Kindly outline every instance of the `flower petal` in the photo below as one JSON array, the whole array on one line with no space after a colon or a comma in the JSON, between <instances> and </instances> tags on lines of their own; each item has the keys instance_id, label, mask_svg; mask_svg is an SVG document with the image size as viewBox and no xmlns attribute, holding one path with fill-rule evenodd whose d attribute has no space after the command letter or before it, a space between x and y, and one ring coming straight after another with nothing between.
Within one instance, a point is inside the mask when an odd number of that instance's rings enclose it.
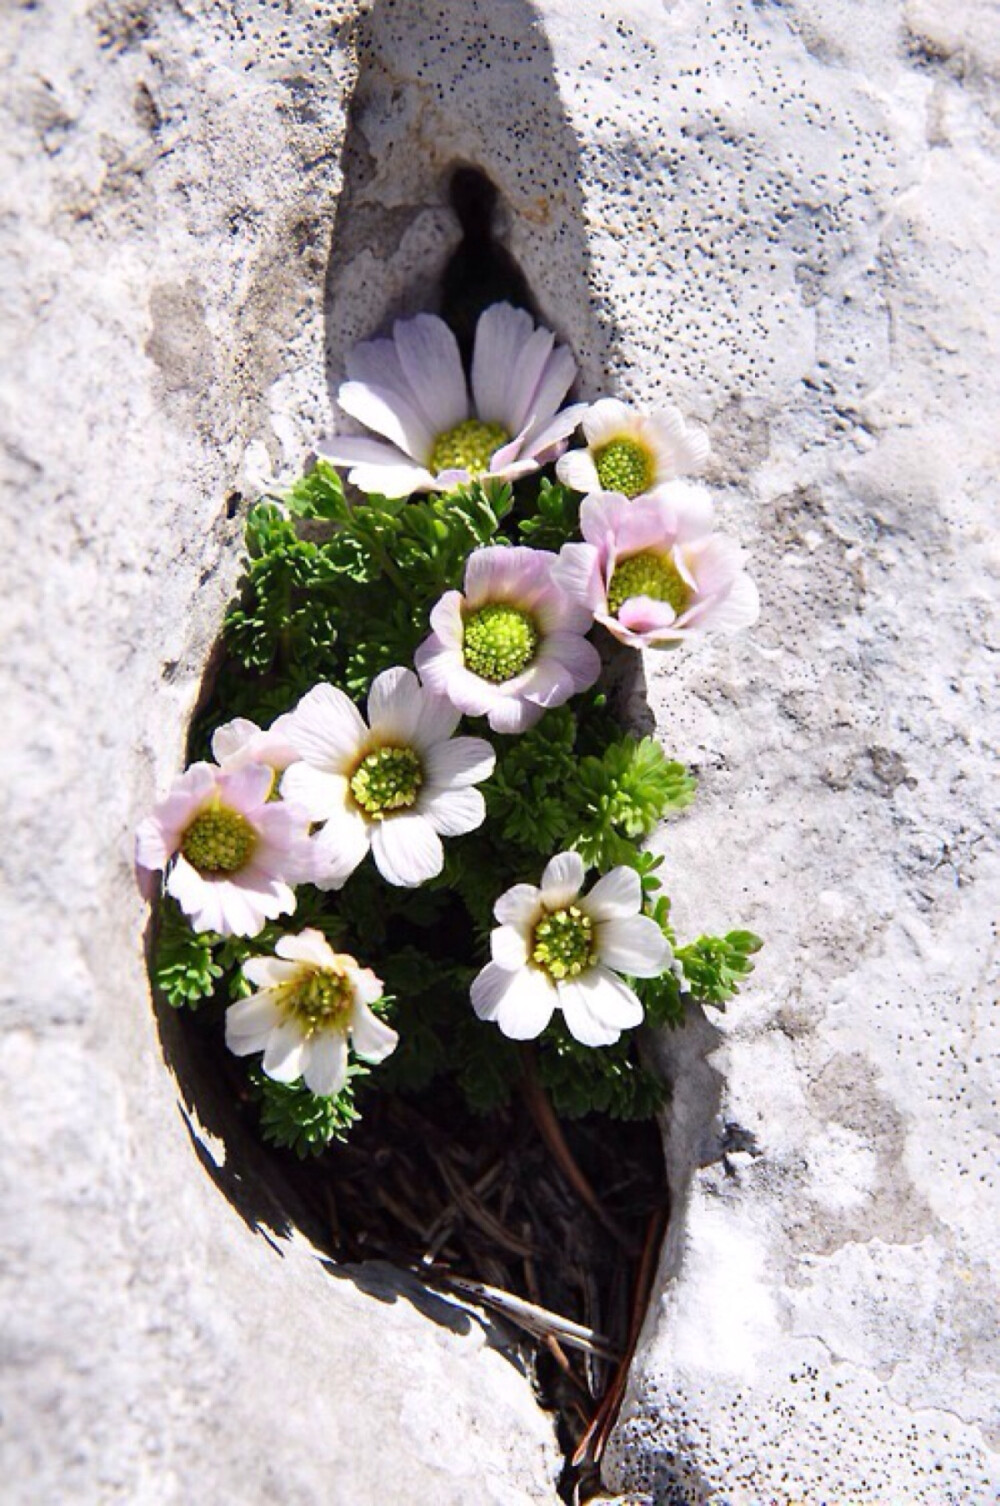
<instances>
[{"instance_id":1,"label":"flower petal","mask_svg":"<svg viewBox=\"0 0 1000 1506\"><path fill-rule=\"evenodd\" d=\"M436 791L444 788L455 789L480 783L492 775L496 761L495 749L485 739L464 736L453 738L430 747L424 755L424 769L426 785Z\"/></svg>"},{"instance_id":2,"label":"flower petal","mask_svg":"<svg viewBox=\"0 0 1000 1506\"><path fill-rule=\"evenodd\" d=\"M282 801L291 802L304 810L311 822L326 821L349 808L349 781L344 775L330 773L302 761L291 766L283 777L280 785Z\"/></svg>"},{"instance_id":3,"label":"flower petal","mask_svg":"<svg viewBox=\"0 0 1000 1506\"><path fill-rule=\"evenodd\" d=\"M285 1020L270 1036L262 1062L262 1070L275 1081L286 1083L294 1082L302 1073L302 1059L305 1040L300 1025L294 1020Z\"/></svg>"},{"instance_id":4,"label":"flower petal","mask_svg":"<svg viewBox=\"0 0 1000 1506\"><path fill-rule=\"evenodd\" d=\"M502 925L491 932L490 942L492 960L507 971L514 971L527 965L529 957L529 950L527 938L520 929L507 925Z\"/></svg>"},{"instance_id":5,"label":"flower petal","mask_svg":"<svg viewBox=\"0 0 1000 1506\"><path fill-rule=\"evenodd\" d=\"M649 917L636 914L626 917L617 917L598 923L597 928L598 952L602 964L637 977L655 977L660 975L668 964L672 955L670 946L660 927Z\"/></svg>"},{"instance_id":6,"label":"flower petal","mask_svg":"<svg viewBox=\"0 0 1000 1506\"><path fill-rule=\"evenodd\" d=\"M516 434L522 423L512 421L513 409L509 388L511 373L517 369L519 355L531 337L535 324L530 314L507 303L497 303L486 309L477 322L471 372L471 381L476 415L481 421L500 424L508 433Z\"/></svg>"},{"instance_id":7,"label":"flower petal","mask_svg":"<svg viewBox=\"0 0 1000 1506\"><path fill-rule=\"evenodd\" d=\"M599 490L601 483L593 460L588 450L571 450L559 458L556 464L557 479L564 485L575 491L589 494Z\"/></svg>"},{"instance_id":8,"label":"flower petal","mask_svg":"<svg viewBox=\"0 0 1000 1506\"><path fill-rule=\"evenodd\" d=\"M508 1038L522 1040L536 1038L548 1025L557 1002L556 990L543 973L531 967L512 972L506 971L491 963L473 980L471 995L473 1006L480 1019L494 1020Z\"/></svg>"},{"instance_id":9,"label":"flower petal","mask_svg":"<svg viewBox=\"0 0 1000 1506\"><path fill-rule=\"evenodd\" d=\"M315 864L312 882L322 890L339 889L364 859L370 846L370 837L367 823L359 811L344 809L332 815L310 841Z\"/></svg>"},{"instance_id":10,"label":"flower petal","mask_svg":"<svg viewBox=\"0 0 1000 1506\"><path fill-rule=\"evenodd\" d=\"M632 868L622 865L613 869L599 880L586 897L585 906L587 912L596 923L638 915L642 905L642 888L638 873Z\"/></svg>"},{"instance_id":11,"label":"flower petal","mask_svg":"<svg viewBox=\"0 0 1000 1506\"><path fill-rule=\"evenodd\" d=\"M601 662L599 652L591 642L578 634L570 632L556 632L549 635L543 642L539 663L557 662L568 672L572 680L571 694L577 694L593 685L599 677L601 670Z\"/></svg>"},{"instance_id":12,"label":"flower petal","mask_svg":"<svg viewBox=\"0 0 1000 1506\"><path fill-rule=\"evenodd\" d=\"M485 798L478 790L470 788L443 789L429 795L422 794L417 809L440 835L452 837L468 833L482 825L486 816Z\"/></svg>"},{"instance_id":13,"label":"flower petal","mask_svg":"<svg viewBox=\"0 0 1000 1506\"><path fill-rule=\"evenodd\" d=\"M407 456L423 465L427 464L435 436L424 415L398 391L349 380L338 388L337 401L341 408L365 426L387 439Z\"/></svg>"},{"instance_id":14,"label":"flower petal","mask_svg":"<svg viewBox=\"0 0 1000 1506\"><path fill-rule=\"evenodd\" d=\"M259 989L272 992L281 985L289 981L301 970L289 960L280 960L276 957L252 956L244 962L241 969L245 977Z\"/></svg>"},{"instance_id":15,"label":"flower petal","mask_svg":"<svg viewBox=\"0 0 1000 1506\"><path fill-rule=\"evenodd\" d=\"M497 900L494 906L494 917L503 924L526 928L533 926L540 915L542 904L542 897L540 889L528 884L517 884L504 892Z\"/></svg>"},{"instance_id":16,"label":"flower petal","mask_svg":"<svg viewBox=\"0 0 1000 1506\"><path fill-rule=\"evenodd\" d=\"M419 813L403 813L374 824L371 835L372 852L377 867L387 882L403 887L416 887L441 872L444 856L441 841L429 820Z\"/></svg>"},{"instance_id":17,"label":"flower petal","mask_svg":"<svg viewBox=\"0 0 1000 1506\"><path fill-rule=\"evenodd\" d=\"M394 342L402 370L434 435L445 433L465 420L469 415L468 393L460 354L455 336L443 320L432 314L420 314L413 318L396 322L393 329Z\"/></svg>"},{"instance_id":18,"label":"flower petal","mask_svg":"<svg viewBox=\"0 0 1000 1506\"><path fill-rule=\"evenodd\" d=\"M516 735L528 730L542 718L545 709L541 704L537 704L510 694L507 698L502 697L491 703L487 712L489 724L492 730L504 735Z\"/></svg>"},{"instance_id":19,"label":"flower petal","mask_svg":"<svg viewBox=\"0 0 1000 1506\"><path fill-rule=\"evenodd\" d=\"M329 773L348 774L368 739L368 729L355 705L342 691L327 683L319 683L305 695L291 714L285 731L289 739L308 763Z\"/></svg>"},{"instance_id":20,"label":"flower petal","mask_svg":"<svg viewBox=\"0 0 1000 1506\"><path fill-rule=\"evenodd\" d=\"M558 412L544 424L540 421L531 426L523 440L522 455L537 458L539 462L547 463L550 458L555 458L565 446L565 442L578 426L583 413L586 409L587 404L574 404Z\"/></svg>"},{"instance_id":21,"label":"flower petal","mask_svg":"<svg viewBox=\"0 0 1000 1506\"><path fill-rule=\"evenodd\" d=\"M577 981L582 987L592 1016L607 1026L619 1029L633 1028L641 1024L644 1017L643 1006L631 988L616 974L599 964Z\"/></svg>"},{"instance_id":22,"label":"flower petal","mask_svg":"<svg viewBox=\"0 0 1000 1506\"><path fill-rule=\"evenodd\" d=\"M618 399L604 398L595 402L582 420L584 434L590 447L598 446L631 429L633 424L633 412L627 404Z\"/></svg>"},{"instance_id":23,"label":"flower petal","mask_svg":"<svg viewBox=\"0 0 1000 1506\"><path fill-rule=\"evenodd\" d=\"M363 1003L356 1002L351 1014L351 1026L352 1044L357 1055L370 1062L376 1063L385 1060L395 1048L399 1039L398 1033L380 1019Z\"/></svg>"},{"instance_id":24,"label":"flower petal","mask_svg":"<svg viewBox=\"0 0 1000 1506\"><path fill-rule=\"evenodd\" d=\"M336 955L327 939L322 932L314 928L307 928L297 934L281 936L275 943L275 952L278 957L297 963L307 963L316 968L329 969L336 965Z\"/></svg>"},{"instance_id":25,"label":"flower petal","mask_svg":"<svg viewBox=\"0 0 1000 1506\"><path fill-rule=\"evenodd\" d=\"M227 1047L237 1055L244 1055L263 1049L271 1032L281 1024L283 1016L272 992L255 994L232 1005L227 1009L225 1019L225 1035Z\"/></svg>"},{"instance_id":26,"label":"flower petal","mask_svg":"<svg viewBox=\"0 0 1000 1506\"><path fill-rule=\"evenodd\" d=\"M543 873L541 883L541 896L546 907L550 909L561 908L571 903L577 896L584 882L585 866L579 853L568 851L556 855L548 863Z\"/></svg>"},{"instance_id":27,"label":"flower petal","mask_svg":"<svg viewBox=\"0 0 1000 1506\"><path fill-rule=\"evenodd\" d=\"M577 371L576 360L567 346L557 346L549 356L530 403L529 413L533 421L532 427L535 432L540 432L547 425L562 403L574 381Z\"/></svg>"},{"instance_id":28,"label":"flower petal","mask_svg":"<svg viewBox=\"0 0 1000 1506\"><path fill-rule=\"evenodd\" d=\"M319 1096L331 1097L340 1092L347 1078L348 1058L348 1047L345 1035L338 1031L328 1030L317 1032L308 1042L302 1055L302 1076L309 1091Z\"/></svg>"},{"instance_id":29,"label":"flower petal","mask_svg":"<svg viewBox=\"0 0 1000 1506\"><path fill-rule=\"evenodd\" d=\"M424 694L416 674L406 667L393 667L380 673L373 682L368 696L367 713L372 732L380 743L396 743L405 746L410 744L420 721Z\"/></svg>"},{"instance_id":30,"label":"flower petal","mask_svg":"<svg viewBox=\"0 0 1000 1506\"><path fill-rule=\"evenodd\" d=\"M612 1044L620 1038L621 1030L597 1019L591 1010L588 997L581 979L559 985L558 990L559 1003L568 1029L575 1040L584 1045L598 1047Z\"/></svg>"}]
</instances>

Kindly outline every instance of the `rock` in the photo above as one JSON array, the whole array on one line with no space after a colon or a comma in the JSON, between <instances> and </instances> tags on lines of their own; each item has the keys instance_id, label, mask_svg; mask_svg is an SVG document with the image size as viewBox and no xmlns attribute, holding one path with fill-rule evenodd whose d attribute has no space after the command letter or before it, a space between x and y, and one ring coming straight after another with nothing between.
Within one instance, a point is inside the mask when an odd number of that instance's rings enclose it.
<instances>
[{"instance_id":1,"label":"rock","mask_svg":"<svg viewBox=\"0 0 1000 1506\"><path fill-rule=\"evenodd\" d=\"M19 504L5 515L8 777L27 819L5 822L8 1023L0 1065L4 1085L5 1479L14 1500L95 1500L555 1502L553 1431L490 1325L428 1302L391 1274L329 1272L269 1190L251 1148L219 1139L216 1107L175 1027L148 1010L130 833L175 770L238 565L242 499L296 471L324 430L346 347L396 315L429 305L459 233L445 196L451 166L468 161L492 176L506 204L506 241L546 317L579 355L582 392L670 398L710 427L721 519L751 547L765 603L753 634L647 664L662 740L700 770L701 798L661 839L681 931L751 924L768 938L754 982L728 1010L653 1044L675 1084L665 1135L677 1207L607 1476L626 1500L991 1506L997 1495L994 1136L988 972L996 883L987 759L995 721L988 610L998 563L987 506L996 473L995 3L699 0L568 0L196 7L141 0L8 7L7 192L23 223L5 282L5 461Z\"/></svg>"}]
</instances>

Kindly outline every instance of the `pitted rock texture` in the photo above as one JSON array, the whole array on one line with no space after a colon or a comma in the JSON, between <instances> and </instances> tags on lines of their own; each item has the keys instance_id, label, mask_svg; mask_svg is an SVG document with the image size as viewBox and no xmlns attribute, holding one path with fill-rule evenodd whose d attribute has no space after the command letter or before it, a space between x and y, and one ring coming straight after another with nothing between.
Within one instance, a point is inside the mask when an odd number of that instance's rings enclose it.
<instances>
[{"instance_id":1,"label":"pitted rock texture","mask_svg":"<svg viewBox=\"0 0 1000 1506\"><path fill-rule=\"evenodd\" d=\"M329 1273L266 1186L250 1149L227 1145L186 1119L193 1086L201 1116L216 1118L209 1083L196 1083L174 1020L154 1018L142 951L147 915L130 867L134 826L182 765L187 726L240 564L241 502L274 472L298 472L327 421L323 300L349 95L355 78L351 5L154 0L46 1L3 8L4 91L3 470L4 803L2 1135L0 1451L3 1499L19 1506L291 1502L299 1506L404 1501L553 1503L559 1462L551 1420L538 1408L522 1364L493 1326L382 1273Z\"/></svg>"},{"instance_id":2,"label":"pitted rock texture","mask_svg":"<svg viewBox=\"0 0 1000 1506\"><path fill-rule=\"evenodd\" d=\"M195 1157L145 998L141 910L130 870L131 829L181 762L186 726L238 567L240 498L299 468L324 429L346 347L399 313L428 306L458 233L444 190L451 165L470 161L492 175L505 197L505 233L545 315L579 354L581 395L668 396L709 425L721 518L752 548L765 609L753 635L647 665L663 742L702 774L701 800L662 837L679 928L752 924L769 940L755 982L732 1007L657 1044L675 1088L665 1134L678 1207L607 1476L619 1490L670 1503L991 1506L997 1495L994 1103L989 974L997 886L987 769L995 721L989 607L998 565L987 505L996 477L996 84L1000 22L994 1L464 0L292 3L45 0L6 9L5 203L21 221L3 282L8 359L2 424L13 502L5 511L8 767L3 797L26 796L21 834L6 820L4 1259L7 1310L0 1422L6 1492L17 1502L341 1501L554 1502L553 1433L489 1328L420 1314L404 1291L331 1278L268 1202L250 1155L216 1167L210 1138ZM180 1048L166 1020L161 1044L176 1065Z\"/></svg>"}]
</instances>

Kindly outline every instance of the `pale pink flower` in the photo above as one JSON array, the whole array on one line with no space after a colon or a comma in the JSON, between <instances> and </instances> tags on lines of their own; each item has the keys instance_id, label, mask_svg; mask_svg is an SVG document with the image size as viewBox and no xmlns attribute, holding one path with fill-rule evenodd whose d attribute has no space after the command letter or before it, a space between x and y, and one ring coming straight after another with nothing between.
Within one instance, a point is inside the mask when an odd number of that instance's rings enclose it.
<instances>
[{"instance_id":1,"label":"pale pink flower","mask_svg":"<svg viewBox=\"0 0 1000 1506\"><path fill-rule=\"evenodd\" d=\"M558 412L577 371L572 354L523 310L501 302L481 314L476 331L469 391L456 339L444 321L430 313L395 322L392 336L357 345L347 359L348 381L339 388L337 400L343 410L382 438L335 435L319 447L333 463L350 465L349 480L362 491L400 498L415 492L452 490L481 475L511 480L534 472L562 452L586 405L578 404Z\"/></svg>"},{"instance_id":2,"label":"pale pink flower","mask_svg":"<svg viewBox=\"0 0 1000 1506\"><path fill-rule=\"evenodd\" d=\"M367 703L369 726L346 694L327 683L312 688L291 715L287 732L301 757L282 777L282 795L300 803L321 828L312 839L315 884L324 889L339 889L371 849L379 873L391 884L412 888L439 874L444 864L441 836L456 836L476 829L485 819L485 799L473 786L488 778L495 765L495 752L483 738L452 737L461 715L446 699L421 686L412 670L394 667L375 677Z\"/></svg>"},{"instance_id":3,"label":"pale pink flower","mask_svg":"<svg viewBox=\"0 0 1000 1506\"><path fill-rule=\"evenodd\" d=\"M579 523L586 542L563 545L553 574L566 593L622 642L635 647L671 647L700 634L737 632L755 622L760 611L757 588L744 569L745 553L732 539L705 530L711 516L710 505L701 488L677 481L657 494L630 501L621 495L603 494L584 498Z\"/></svg>"},{"instance_id":4,"label":"pale pink flower","mask_svg":"<svg viewBox=\"0 0 1000 1506\"><path fill-rule=\"evenodd\" d=\"M347 1080L349 1043L364 1061L380 1063L395 1049L399 1035L374 1014L370 1008L383 994L383 984L370 969L361 967L352 955L335 953L321 931L311 929L277 939L274 957L252 957L243 964L243 973L258 991L229 1007L226 1014L226 1040L230 1050L239 1057L263 1051L262 1071L276 1082L293 1083L301 1077L310 1092L322 1096L337 1095Z\"/></svg>"},{"instance_id":5,"label":"pale pink flower","mask_svg":"<svg viewBox=\"0 0 1000 1506\"><path fill-rule=\"evenodd\" d=\"M487 715L493 731L517 734L536 724L545 710L559 705L596 682L601 669L598 651L583 637L594 621L592 611L571 601L553 580L554 554L525 547L491 546L475 551L467 561L463 592L447 591L429 616L432 633L417 650L414 662L423 681L468 715Z\"/></svg>"},{"instance_id":6,"label":"pale pink flower","mask_svg":"<svg viewBox=\"0 0 1000 1506\"><path fill-rule=\"evenodd\" d=\"M227 773L250 764L265 764L278 774L299 758L298 753L284 735L290 717L286 714L278 717L269 729L263 729L247 718L237 718L218 727L212 737L211 746L214 759Z\"/></svg>"},{"instance_id":7,"label":"pale pink flower","mask_svg":"<svg viewBox=\"0 0 1000 1506\"><path fill-rule=\"evenodd\" d=\"M632 498L655 491L665 482L700 472L708 458L709 444L703 431L688 424L676 408L667 404L647 414L616 399L599 399L580 419L588 447L567 452L557 463L557 475L564 484L582 493L613 492Z\"/></svg>"},{"instance_id":8,"label":"pale pink flower","mask_svg":"<svg viewBox=\"0 0 1000 1506\"><path fill-rule=\"evenodd\" d=\"M545 868L539 888L526 884L515 885L498 898L493 912L500 925L491 934L492 960L474 979L470 996L478 1018L495 1022L507 1037L521 1040L537 1037L548 1025L556 1008L561 1010L571 1035L583 1045L600 1046L617 1042L622 1030L637 1026L643 1019L642 1003L618 973L639 977L657 977L671 965L671 947L656 922L642 914L642 890L638 873L624 865L613 869L585 895L580 893L585 875L584 863L577 853L565 852L554 857Z\"/></svg>"},{"instance_id":9,"label":"pale pink flower","mask_svg":"<svg viewBox=\"0 0 1000 1506\"><path fill-rule=\"evenodd\" d=\"M293 804L268 800L274 773L265 765L250 765L228 772L201 761L176 778L169 794L140 825L137 832L136 861L143 870L166 870L166 890L177 902L195 930L245 936L257 935L267 921L294 910L296 901L291 884L306 881L310 873L307 812Z\"/></svg>"}]
</instances>

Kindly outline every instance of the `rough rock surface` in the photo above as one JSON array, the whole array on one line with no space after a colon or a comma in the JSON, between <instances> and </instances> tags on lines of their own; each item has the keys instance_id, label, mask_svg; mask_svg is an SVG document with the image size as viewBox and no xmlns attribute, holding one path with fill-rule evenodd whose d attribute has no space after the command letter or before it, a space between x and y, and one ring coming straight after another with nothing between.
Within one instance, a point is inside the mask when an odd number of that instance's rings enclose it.
<instances>
[{"instance_id":1,"label":"rough rock surface","mask_svg":"<svg viewBox=\"0 0 1000 1506\"><path fill-rule=\"evenodd\" d=\"M547 316L580 355L582 393L667 394L710 426L719 510L753 550L765 611L753 636L647 667L663 740L702 773L701 801L662 838L680 927L752 924L769 939L755 982L724 1018L698 1022L659 1045L677 1088L665 1132L678 1209L608 1475L656 1503L992 1506L1000 1486L995 1286L997 1240L988 973L998 865L989 847L990 596L999 568L987 510L997 468L996 84L1000 15L994 0L754 0L433 0L263 5L247 0L48 0L7 7L5 220L22 221L1 286L10 360L3 381L7 678L6 797L25 795L20 836L6 819L3 1252L6 1322L0 1428L5 1485L15 1501L451 1501L553 1502L553 1431L490 1329L461 1315L425 1314L388 1278L332 1279L257 1183L250 1154L216 1167L217 1142L195 1155L164 1053L189 1093L191 1065L144 1005L143 916L129 870L130 830L180 761L188 718L238 565L238 495L297 468L323 429L345 346L397 312L425 305L457 233L443 190L453 161L478 163L504 190L509 240Z\"/></svg>"}]
</instances>

